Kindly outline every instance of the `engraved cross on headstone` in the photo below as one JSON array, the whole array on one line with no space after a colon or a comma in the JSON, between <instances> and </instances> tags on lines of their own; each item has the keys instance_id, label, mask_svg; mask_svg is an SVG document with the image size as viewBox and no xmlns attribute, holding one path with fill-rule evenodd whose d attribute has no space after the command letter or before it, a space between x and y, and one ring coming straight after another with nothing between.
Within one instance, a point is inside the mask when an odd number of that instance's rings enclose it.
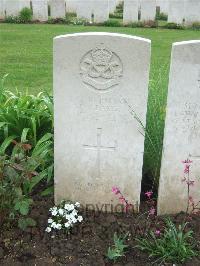
<instances>
[{"instance_id":1,"label":"engraved cross on headstone","mask_svg":"<svg viewBox=\"0 0 200 266\"><path fill-rule=\"evenodd\" d=\"M100 178L101 174L101 151L115 151L117 147L117 143L115 140L115 145L113 146L103 146L102 143L102 128L97 128L97 144L95 145L83 145L84 148L89 150L93 150L97 151L97 164L98 178Z\"/></svg>"}]
</instances>

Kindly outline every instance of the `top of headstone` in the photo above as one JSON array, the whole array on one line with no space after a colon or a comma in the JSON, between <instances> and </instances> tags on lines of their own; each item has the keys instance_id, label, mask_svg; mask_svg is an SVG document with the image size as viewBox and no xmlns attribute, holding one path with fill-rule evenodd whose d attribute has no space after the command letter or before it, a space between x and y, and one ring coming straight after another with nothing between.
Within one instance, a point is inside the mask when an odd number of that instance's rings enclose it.
<instances>
[{"instance_id":1,"label":"top of headstone","mask_svg":"<svg viewBox=\"0 0 200 266\"><path fill-rule=\"evenodd\" d=\"M173 46L183 45L200 43L200 40L189 40L191 41L187 41L177 42L173 43Z\"/></svg>"},{"instance_id":2,"label":"top of headstone","mask_svg":"<svg viewBox=\"0 0 200 266\"><path fill-rule=\"evenodd\" d=\"M71 34L61 35L54 37L54 40L62 38L66 38L82 36L109 36L116 37L127 38L136 40L141 41L148 43L151 43L151 40L144 38L136 36L129 35L125 34L112 33L106 32L86 32L84 33L75 33Z\"/></svg>"}]
</instances>

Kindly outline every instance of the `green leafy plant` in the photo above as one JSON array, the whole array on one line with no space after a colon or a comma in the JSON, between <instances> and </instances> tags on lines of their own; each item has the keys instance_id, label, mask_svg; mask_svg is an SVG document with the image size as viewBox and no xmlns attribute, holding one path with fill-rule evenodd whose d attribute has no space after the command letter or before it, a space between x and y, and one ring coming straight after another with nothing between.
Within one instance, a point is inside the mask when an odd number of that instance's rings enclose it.
<instances>
[{"instance_id":1,"label":"green leafy plant","mask_svg":"<svg viewBox=\"0 0 200 266\"><path fill-rule=\"evenodd\" d=\"M114 261L114 262L119 258L123 256L125 256L125 249L129 246L124 244L124 243L128 235L128 233L126 234L122 237L118 237L116 233L114 235L113 241L114 239L114 244L113 246L108 248L107 255L105 255L109 258L107 259Z\"/></svg>"},{"instance_id":2,"label":"green leafy plant","mask_svg":"<svg viewBox=\"0 0 200 266\"><path fill-rule=\"evenodd\" d=\"M53 173L53 147L52 134L47 133L38 141L33 149L31 145L27 143L27 139L28 129L25 128L22 133L21 140L20 142L15 141L15 136L10 136L3 141L0 147L0 222L2 223L6 221L12 221L14 218L18 220L18 226L23 230L28 226L34 226L35 222L29 217L28 217L33 200L31 195L36 186L43 180L46 180L47 186L51 184Z\"/></svg>"},{"instance_id":3,"label":"green leafy plant","mask_svg":"<svg viewBox=\"0 0 200 266\"><path fill-rule=\"evenodd\" d=\"M152 231L149 232L145 238L136 239L138 243L136 247L143 251L147 252L151 258L157 258L154 262L156 265L160 265L164 263L183 263L187 260L193 257L198 255L198 253L195 249L195 242L193 236L193 230L187 230L187 223L182 224L177 227L170 219L166 219L164 231L165 232L157 234Z\"/></svg>"},{"instance_id":4,"label":"green leafy plant","mask_svg":"<svg viewBox=\"0 0 200 266\"><path fill-rule=\"evenodd\" d=\"M19 18L20 22L22 23L26 23L31 22L33 14L32 15L32 10L30 8L26 7L25 7L20 11Z\"/></svg>"},{"instance_id":5,"label":"green leafy plant","mask_svg":"<svg viewBox=\"0 0 200 266\"><path fill-rule=\"evenodd\" d=\"M167 23L164 27L164 28L171 29L185 29L185 27L183 25L171 22L169 23Z\"/></svg>"},{"instance_id":6,"label":"green leafy plant","mask_svg":"<svg viewBox=\"0 0 200 266\"><path fill-rule=\"evenodd\" d=\"M6 16L4 20L5 23L19 23L19 17L18 16L14 16L10 15L12 16Z\"/></svg>"},{"instance_id":7,"label":"green leafy plant","mask_svg":"<svg viewBox=\"0 0 200 266\"><path fill-rule=\"evenodd\" d=\"M193 22L191 28L195 30L200 30L200 22Z\"/></svg>"},{"instance_id":8,"label":"green leafy plant","mask_svg":"<svg viewBox=\"0 0 200 266\"><path fill-rule=\"evenodd\" d=\"M0 89L0 120L3 125L0 130L0 143L6 138L11 135L16 135L16 141L20 141L20 138L25 127L28 129L27 137L27 141L33 146L35 146L37 142L42 136L48 132L51 133L53 132L53 98L48 94L43 92L38 94L37 96L32 95L24 94L16 90L16 93L11 92L6 90L4 84L7 75L1 80Z\"/></svg>"},{"instance_id":9,"label":"green leafy plant","mask_svg":"<svg viewBox=\"0 0 200 266\"><path fill-rule=\"evenodd\" d=\"M104 22L104 26L109 27L120 27L121 25L120 21L115 19L116 20L112 19L108 19L110 20Z\"/></svg>"}]
</instances>

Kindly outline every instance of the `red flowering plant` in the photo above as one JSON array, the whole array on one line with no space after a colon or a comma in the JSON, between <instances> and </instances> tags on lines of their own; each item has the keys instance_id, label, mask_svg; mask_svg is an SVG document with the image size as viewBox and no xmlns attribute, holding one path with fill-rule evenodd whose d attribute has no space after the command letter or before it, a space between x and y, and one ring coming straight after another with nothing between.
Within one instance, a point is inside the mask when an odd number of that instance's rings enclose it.
<instances>
[{"instance_id":1,"label":"red flowering plant","mask_svg":"<svg viewBox=\"0 0 200 266\"><path fill-rule=\"evenodd\" d=\"M187 188L187 204L186 215L191 214L195 214L200 213L200 209L199 205L200 201L195 202L191 194L191 187L195 185L195 181L191 179L190 175L191 173L191 169L193 161L189 160L191 159L187 159L181 162L184 164L184 177L182 178L182 182L186 184Z\"/></svg>"},{"instance_id":2,"label":"red flowering plant","mask_svg":"<svg viewBox=\"0 0 200 266\"><path fill-rule=\"evenodd\" d=\"M124 207L124 211L127 213L131 208L132 210L133 204L129 203L128 201L121 192L119 188L115 186L113 188L112 186L112 191L118 198L120 202Z\"/></svg>"}]
</instances>

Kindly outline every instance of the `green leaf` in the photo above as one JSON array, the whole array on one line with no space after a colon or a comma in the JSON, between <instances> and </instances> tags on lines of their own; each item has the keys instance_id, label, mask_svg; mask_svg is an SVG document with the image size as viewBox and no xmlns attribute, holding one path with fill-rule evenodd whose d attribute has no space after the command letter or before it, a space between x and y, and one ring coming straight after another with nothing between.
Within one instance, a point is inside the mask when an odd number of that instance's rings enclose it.
<instances>
[{"instance_id":1,"label":"green leaf","mask_svg":"<svg viewBox=\"0 0 200 266\"><path fill-rule=\"evenodd\" d=\"M54 186L52 186L45 189L45 190L41 192L41 195L44 196L52 195L54 191Z\"/></svg>"},{"instance_id":2,"label":"green leaf","mask_svg":"<svg viewBox=\"0 0 200 266\"><path fill-rule=\"evenodd\" d=\"M36 221L31 218L20 218L18 221L18 226L22 231L23 229L23 231L27 229L27 227L32 227L36 226Z\"/></svg>"}]
</instances>

